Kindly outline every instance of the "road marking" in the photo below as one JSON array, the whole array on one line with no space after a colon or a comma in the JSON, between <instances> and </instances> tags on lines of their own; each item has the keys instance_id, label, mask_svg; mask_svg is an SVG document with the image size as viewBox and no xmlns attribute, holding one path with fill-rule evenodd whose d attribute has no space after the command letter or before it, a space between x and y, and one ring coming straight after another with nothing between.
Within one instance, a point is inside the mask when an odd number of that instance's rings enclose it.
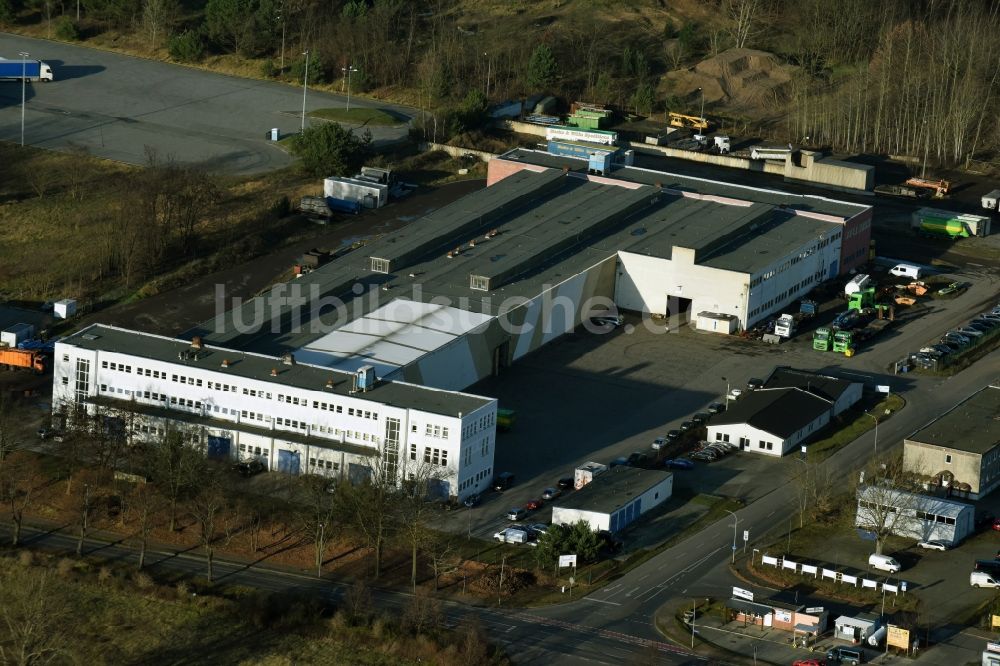
<instances>
[{"instance_id":1,"label":"road marking","mask_svg":"<svg viewBox=\"0 0 1000 666\"><path fill-rule=\"evenodd\" d=\"M615 602L602 599L599 599L589 596L583 598L584 599L595 602L603 603L612 605L621 606L622 604L618 602Z\"/></svg>"},{"instance_id":2,"label":"road marking","mask_svg":"<svg viewBox=\"0 0 1000 666\"><path fill-rule=\"evenodd\" d=\"M641 588L639 587L641 586L637 586L627 593L626 594L627 597L631 597L631 595Z\"/></svg>"},{"instance_id":3,"label":"road marking","mask_svg":"<svg viewBox=\"0 0 1000 666\"><path fill-rule=\"evenodd\" d=\"M774 510L765 517L769 518L775 514L776 512L776 510Z\"/></svg>"}]
</instances>

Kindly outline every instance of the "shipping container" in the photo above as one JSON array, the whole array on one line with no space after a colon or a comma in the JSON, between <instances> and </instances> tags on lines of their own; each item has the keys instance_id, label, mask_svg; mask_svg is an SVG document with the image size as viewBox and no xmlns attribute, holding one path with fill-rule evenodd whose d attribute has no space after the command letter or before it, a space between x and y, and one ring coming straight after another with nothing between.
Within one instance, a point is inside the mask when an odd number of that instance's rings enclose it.
<instances>
[{"instance_id":1,"label":"shipping container","mask_svg":"<svg viewBox=\"0 0 1000 666\"><path fill-rule=\"evenodd\" d=\"M64 299L53 303L53 312L55 317L61 319L67 319L75 315L77 311L77 303L75 299Z\"/></svg>"},{"instance_id":2,"label":"shipping container","mask_svg":"<svg viewBox=\"0 0 1000 666\"><path fill-rule=\"evenodd\" d=\"M1000 210L1000 189L995 189L981 197L981 202L982 208L995 211Z\"/></svg>"},{"instance_id":3,"label":"shipping container","mask_svg":"<svg viewBox=\"0 0 1000 666\"><path fill-rule=\"evenodd\" d=\"M31 339L34 335L34 327L26 323L19 323L0 331L0 346L16 347L23 342Z\"/></svg>"},{"instance_id":4,"label":"shipping container","mask_svg":"<svg viewBox=\"0 0 1000 666\"><path fill-rule=\"evenodd\" d=\"M324 196L328 198L334 198L346 201L356 201L366 208L378 208L383 206L388 202L389 194L389 185L354 178L336 177L329 177L324 180Z\"/></svg>"},{"instance_id":5,"label":"shipping container","mask_svg":"<svg viewBox=\"0 0 1000 666\"><path fill-rule=\"evenodd\" d=\"M333 211L354 214L360 214L362 206L360 202L356 201L349 201L332 197L326 197L326 205Z\"/></svg>"},{"instance_id":6,"label":"shipping container","mask_svg":"<svg viewBox=\"0 0 1000 666\"><path fill-rule=\"evenodd\" d=\"M548 152L553 155L569 157L573 157L581 159L589 159L592 154L596 152L617 156L619 152L617 148L596 144L582 142L551 140L548 143Z\"/></svg>"}]
</instances>

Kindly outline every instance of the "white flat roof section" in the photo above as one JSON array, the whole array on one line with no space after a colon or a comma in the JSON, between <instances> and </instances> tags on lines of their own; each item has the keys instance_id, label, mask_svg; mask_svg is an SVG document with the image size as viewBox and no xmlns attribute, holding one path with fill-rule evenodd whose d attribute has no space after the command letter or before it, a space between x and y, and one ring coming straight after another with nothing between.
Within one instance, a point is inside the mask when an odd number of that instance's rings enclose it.
<instances>
[{"instance_id":1,"label":"white flat roof section","mask_svg":"<svg viewBox=\"0 0 1000 666\"><path fill-rule=\"evenodd\" d=\"M305 362L351 372L364 365L374 365L378 376L384 377L398 369L444 346L494 317L439 304L397 299L366 315L352 321L297 350L295 356Z\"/></svg>"}]
</instances>

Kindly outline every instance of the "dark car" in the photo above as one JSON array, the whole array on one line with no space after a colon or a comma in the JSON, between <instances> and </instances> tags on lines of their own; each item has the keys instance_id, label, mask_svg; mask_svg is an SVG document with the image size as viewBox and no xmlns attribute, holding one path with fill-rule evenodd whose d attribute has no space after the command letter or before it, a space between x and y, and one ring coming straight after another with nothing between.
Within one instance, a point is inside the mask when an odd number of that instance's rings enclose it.
<instances>
[{"instance_id":1,"label":"dark car","mask_svg":"<svg viewBox=\"0 0 1000 666\"><path fill-rule=\"evenodd\" d=\"M514 481L514 474L507 472L503 472L495 477L493 486L494 490L501 492L511 487Z\"/></svg>"},{"instance_id":2,"label":"dark car","mask_svg":"<svg viewBox=\"0 0 1000 666\"><path fill-rule=\"evenodd\" d=\"M666 433L666 438L671 441L675 440L681 437L682 433L679 429L672 429Z\"/></svg>"},{"instance_id":3,"label":"dark car","mask_svg":"<svg viewBox=\"0 0 1000 666\"><path fill-rule=\"evenodd\" d=\"M565 490L575 487L575 481L573 477L565 477L559 479L557 483L558 488Z\"/></svg>"},{"instance_id":4,"label":"dark car","mask_svg":"<svg viewBox=\"0 0 1000 666\"><path fill-rule=\"evenodd\" d=\"M751 390L756 390L763 387L764 382L760 379L754 378L750 378L747 383L747 388Z\"/></svg>"},{"instance_id":5,"label":"dark car","mask_svg":"<svg viewBox=\"0 0 1000 666\"><path fill-rule=\"evenodd\" d=\"M616 553L621 551L624 545L623 541L607 530L602 530L598 532L598 536L602 543L602 545L609 553Z\"/></svg>"},{"instance_id":6,"label":"dark car","mask_svg":"<svg viewBox=\"0 0 1000 666\"><path fill-rule=\"evenodd\" d=\"M634 466L638 466L646 463L649 459L647 454L639 452L633 452L628 458L628 464Z\"/></svg>"},{"instance_id":7,"label":"dark car","mask_svg":"<svg viewBox=\"0 0 1000 666\"><path fill-rule=\"evenodd\" d=\"M561 490L554 488L545 488L542 494L542 500L551 500L555 499L561 495Z\"/></svg>"},{"instance_id":8,"label":"dark car","mask_svg":"<svg viewBox=\"0 0 1000 666\"><path fill-rule=\"evenodd\" d=\"M695 427L694 421L689 420L681 423L679 427L681 432L686 432L690 430Z\"/></svg>"},{"instance_id":9,"label":"dark car","mask_svg":"<svg viewBox=\"0 0 1000 666\"><path fill-rule=\"evenodd\" d=\"M464 506L471 508L476 506L480 503L481 499L478 494L473 494L466 498L463 502Z\"/></svg>"},{"instance_id":10,"label":"dark car","mask_svg":"<svg viewBox=\"0 0 1000 666\"><path fill-rule=\"evenodd\" d=\"M622 466L628 466L629 462L628 458L622 457L618 457L610 462L609 467L611 469Z\"/></svg>"},{"instance_id":11,"label":"dark car","mask_svg":"<svg viewBox=\"0 0 1000 666\"><path fill-rule=\"evenodd\" d=\"M697 425L703 425L709 421L711 417L711 414L704 412L698 412L692 416L691 421Z\"/></svg>"},{"instance_id":12,"label":"dark car","mask_svg":"<svg viewBox=\"0 0 1000 666\"><path fill-rule=\"evenodd\" d=\"M713 402L708 406L707 411L711 414L717 414L721 413L725 411L726 407L724 403L717 402Z\"/></svg>"},{"instance_id":13,"label":"dark car","mask_svg":"<svg viewBox=\"0 0 1000 666\"><path fill-rule=\"evenodd\" d=\"M664 461L664 466L669 469L686 470L694 469L694 463L690 460L683 458L679 458L677 459L668 459Z\"/></svg>"},{"instance_id":14,"label":"dark car","mask_svg":"<svg viewBox=\"0 0 1000 666\"><path fill-rule=\"evenodd\" d=\"M243 461L236 463L233 467L234 471L244 477L250 477L262 472L265 471L265 465L260 461L255 459L253 460Z\"/></svg>"}]
</instances>

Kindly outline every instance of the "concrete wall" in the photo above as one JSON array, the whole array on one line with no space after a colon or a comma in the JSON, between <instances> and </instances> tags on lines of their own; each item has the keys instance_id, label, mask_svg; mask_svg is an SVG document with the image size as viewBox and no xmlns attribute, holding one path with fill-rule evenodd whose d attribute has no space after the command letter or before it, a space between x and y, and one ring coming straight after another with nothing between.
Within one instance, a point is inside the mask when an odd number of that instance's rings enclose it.
<instances>
[{"instance_id":1,"label":"concrete wall","mask_svg":"<svg viewBox=\"0 0 1000 666\"><path fill-rule=\"evenodd\" d=\"M421 152L438 151L443 151L453 157L463 157L467 155L473 156L483 162L489 162L498 154L483 151L448 145L430 142L424 142L419 145Z\"/></svg>"},{"instance_id":2,"label":"concrete wall","mask_svg":"<svg viewBox=\"0 0 1000 666\"><path fill-rule=\"evenodd\" d=\"M734 315L743 323L746 316L746 301L749 278L746 274L694 264L693 251L675 247L670 260L626 252L619 252L619 264L615 289L615 303L621 308L634 311L662 315L667 313L669 297L690 299L693 314L703 311Z\"/></svg>"},{"instance_id":3,"label":"concrete wall","mask_svg":"<svg viewBox=\"0 0 1000 666\"><path fill-rule=\"evenodd\" d=\"M870 191L874 184L874 169L830 159L822 159L808 151L799 151L799 165L795 163L796 154L791 155L783 162L775 160L754 160L744 157L703 152L696 152L635 142L625 142L632 149L639 153L659 155L726 167L779 175L791 180L796 180L820 185L835 189L851 191Z\"/></svg>"},{"instance_id":4,"label":"concrete wall","mask_svg":"<svg viewBox=\"0 0 1000 666\"><path fill-rule=\"evenodd\" d=\"M986 456L928 443L905 439L903 461L905 470L928 477L935 477L947 471L953 475L953 485L966 484L970 485L969 498L978 499L995 489L1000 482L997 466L1000 449L996 448L988 452Z\"/></svg>"},{"instance_id":5,"label":"concrete wall","mask_svg":"<svg viewBox=\"0 0 1000 666\"><path fill-rule=\"evenodd\" d=\"M517 133L546 137L546 126L518 121L510 120L503 120L495 123L497 127Z\"/></svg>"}]
</instances>

